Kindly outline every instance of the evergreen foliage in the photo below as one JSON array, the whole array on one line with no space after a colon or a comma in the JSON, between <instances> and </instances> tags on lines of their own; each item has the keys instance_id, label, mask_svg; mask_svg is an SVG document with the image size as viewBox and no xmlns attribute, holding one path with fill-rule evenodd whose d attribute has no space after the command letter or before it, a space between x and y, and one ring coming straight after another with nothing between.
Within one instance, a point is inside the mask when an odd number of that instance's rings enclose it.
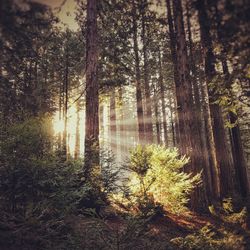
<instances>
[{"instance_id":1,"label":"evergreen foliage","mask_svg":"<svg viewBox=\"0 0 250 250\"><path fill-rule=\"evenodd\" d=\"M190 196L193 191L201 181L201 175L199 174L192 176L191 174L187 174L181 171L190 160L185 156L180 156L177 149L170 149L157 145L150 145L148 146L137 146L131 153L130 161L125 168L129 171L127 183L128 200L143 213L147 213L147 210L153 209L157 204L165 207L169 211L176 213L183 212L187 206Z\"/></svg>"}]
</instances>

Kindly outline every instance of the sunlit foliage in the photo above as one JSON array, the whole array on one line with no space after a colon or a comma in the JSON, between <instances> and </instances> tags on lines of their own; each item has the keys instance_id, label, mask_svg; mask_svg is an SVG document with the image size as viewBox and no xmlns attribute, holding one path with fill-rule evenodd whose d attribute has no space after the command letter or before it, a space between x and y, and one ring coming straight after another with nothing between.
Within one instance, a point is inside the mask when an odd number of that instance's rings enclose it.
<instances>
[{"instance_id":1,"label":"sunlit foliage","mask_svg":"<svg viewBox=\"0 0 250 250\"><path fill-rule=\"evenodd\" d=\"M130 161L126 168L131 172L129 177L128 184L133 202L139 207L143 206L143 203L152 202L160 204L166 207L168 211L176 212L182 212L188 202L190 194L200 182L200 174L193 176L182 171L183 167L188 163L189 159L185 156L180 156L177 149L168 149L163 146L151 145L146 147L138 146L131 153Z\"/></svg>"}]
</instances>

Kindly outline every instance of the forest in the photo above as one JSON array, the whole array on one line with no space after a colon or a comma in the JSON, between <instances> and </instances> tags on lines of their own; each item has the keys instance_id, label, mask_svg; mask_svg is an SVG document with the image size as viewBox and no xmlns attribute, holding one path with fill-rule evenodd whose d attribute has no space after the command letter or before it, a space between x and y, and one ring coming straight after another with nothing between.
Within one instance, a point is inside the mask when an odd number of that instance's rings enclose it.
<instances>
[{"instance_id":1,"label":"forest","mask_svg":"<svg viewBox=\"0 0 250 250\"><path fill-rule=\"evenodd\" d=\"M102 250L230 249L241 250L250 249L250 195L249 191L250 167L250 2L246 0L0 0L0 250Z\"/></svg>"}]
</instances>

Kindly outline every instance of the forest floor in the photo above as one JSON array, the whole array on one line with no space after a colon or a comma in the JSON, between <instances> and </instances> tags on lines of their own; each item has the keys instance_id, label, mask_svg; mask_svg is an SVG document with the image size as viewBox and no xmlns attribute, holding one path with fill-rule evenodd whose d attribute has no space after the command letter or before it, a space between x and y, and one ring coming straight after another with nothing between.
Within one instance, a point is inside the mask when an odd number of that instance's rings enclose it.
<instances>
[{"instance_id":1,"label":"forest floor","mask_svg":"<svg viewBox=\"0 0 250 250\"><path fill-rule=\"evenodd\" d=\"M191 212L187 212L177 215L172 214L165 212L164 215L160 215L154 216L149 219L125 219L121 216L113 216L105 219L86 217L81 218L77 217L70 219L72 226L79 236L80 245L84 245L86 249L151 249L214 249L232 249L243 250L250 249L250 233L245 229L244 225L236 222L234 217L231 222L224 218L219 218L212 216L199 215Z\"/></svg>"},{"instance_id":2,"label":"forest floor","mask_svg":"<svg viewBox=\"0 0 250 250\"><path fill-rule=\"evenodd\" d=\"M190 250L232 250L250 250L250 233L246 228L244 222L246 217L244 210L229 214L211 215L201 215L188 211L178 214L173 214L163 210L154 213L150 216L138 216L138 214L131 215L131 210L127 213L123 211L117 210L112 207L106 207L104 212L102 210L99 216L89 209L89 212L84 214L80 213L68 215L60 219L56 219L52 217L47 221L39 221L34 218L27 218L27 220L20 223L16 222L18 218L14 218L6 224L0 223L0 250L108 250Z\"/></svg>"}]
</instances>

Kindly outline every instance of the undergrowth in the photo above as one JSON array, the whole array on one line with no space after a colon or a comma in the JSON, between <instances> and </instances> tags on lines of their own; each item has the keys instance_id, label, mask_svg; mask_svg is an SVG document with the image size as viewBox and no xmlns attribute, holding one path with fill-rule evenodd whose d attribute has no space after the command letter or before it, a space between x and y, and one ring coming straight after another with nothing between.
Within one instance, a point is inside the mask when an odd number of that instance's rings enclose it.
<instances>
[{"instance_id":1,"label":"undergrowth","mask_svg":"<svg viewBox=\"0 0 250 250\"><path fill-rule=\"evenodd\" d=\"M102 152L102 163L99 167L99 174L95 175L92 183L84 179L82 173L83 159L75 160L69 157L66 161L52 146L49 122L43 118L35 118L6 128L1 135L0 156L0 248L4 250L62 250L70 249L74 250L89 249L185 249L245 249L247 237L241 226L245 222L246 212L244 208L236 213L231 200L225 200L219 214L215 208L210 208L212 215L221 224L211 223L204 227L198 226L191 231L183 224L183 231L179 231L179 226L169 223L171 217L168 212L174 213L178 216L188 210L186 206L191 192L200 182L200 175L192 177L180 170L188 162L188 158L180 156L177 150L153 145L145 147L139 146L132 151L129 161L120 169L115 168L114 161L108 152ZM156 223L159 218L164 222L161 227ZM118 180L118 175L124 177L122 185Z\"/></svg>"}]
</instances>

